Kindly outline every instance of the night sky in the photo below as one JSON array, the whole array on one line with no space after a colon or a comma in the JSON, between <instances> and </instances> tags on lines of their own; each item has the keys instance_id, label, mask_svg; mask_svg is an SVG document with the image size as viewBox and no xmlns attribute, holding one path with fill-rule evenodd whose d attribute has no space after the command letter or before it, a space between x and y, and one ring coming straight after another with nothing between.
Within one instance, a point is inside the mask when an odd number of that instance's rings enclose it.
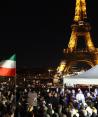
<instances>
[{"instance_id":1,"label":"night sky","mask_svg":"<svg viewBox=\"0 0 98 117\"><path fill-rule=\"evenodd\" d=\"M56 67L62 59L64 55L63 53L63 49L66 48L70 37L71 32L71 28L70 27L73 21L74 14L75 0L33 0L33 2L32 3L26 0L22 1L18 1L12 5L12 4L8 3L2 7L1 8L1 12L2 10L0 17L0 46L0 60L5 59L12 55L14 53L16 53L17 57L17 67L33 67L31 68L40 67L45 67L47 68L52 67ZM98 15L97 10L98 12L98 7L97 0L86 0L87 2L87 13L89 21L92 27L91 33L92 35L93 41L96 47L98 47Z\"/></svg>"}]
</instances>

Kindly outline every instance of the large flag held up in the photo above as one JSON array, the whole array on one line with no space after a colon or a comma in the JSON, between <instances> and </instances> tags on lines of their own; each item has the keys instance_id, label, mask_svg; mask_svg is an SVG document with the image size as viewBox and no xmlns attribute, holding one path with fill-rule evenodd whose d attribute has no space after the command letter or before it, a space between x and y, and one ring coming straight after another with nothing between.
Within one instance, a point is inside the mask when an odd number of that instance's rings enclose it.
<instances>
[{"instance_id":1,"label":"large flag held up","mask_svg":"<svg viewBox=\"0 0 98 117\"><path fill-rule=\"evenodd\" d=\"M16 74L16 55L15 54L13 55L7 60L1 61L0 64L0 76L15 76Z\"/></svg>"}]
</instances>

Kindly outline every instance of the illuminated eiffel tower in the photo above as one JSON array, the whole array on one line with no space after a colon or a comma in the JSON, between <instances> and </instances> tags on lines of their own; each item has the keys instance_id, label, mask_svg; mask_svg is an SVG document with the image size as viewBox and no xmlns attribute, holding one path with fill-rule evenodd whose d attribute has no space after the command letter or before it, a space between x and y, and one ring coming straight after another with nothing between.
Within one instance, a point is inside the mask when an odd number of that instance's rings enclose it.
<instances>
[{"instance_id":1,"label":"illuminated eiffel tower","mask_svg":"<svg viewBox=\"0 0 98 117\"><path fill-rule=\"evenodd\" d=\"M62 75L70 73L72 73L75 71L75 67L80 63L85 65L84 66L88 65L88 66L92 67L97 64L98 64L98 49L96 48L95 47L92 41L92 39L90 33L91 27L89 23L87 21L86 4L85 0L76 0L75 14L74 18L74 22L71 27L72 31L68 45L67 49L64 49L64 53L65 57L63 61L61 61L61 62L57 69L57 74ZM80 43L83 44L85 43L85 48L79 49L78 48L79 40L84 40L84 43ZM79 69L78 67L76 71L79 71ZM82 68L82 70L84 70L87 68ZM74 66L74 70L73 68Z\"/></svg>"}]
</instances>

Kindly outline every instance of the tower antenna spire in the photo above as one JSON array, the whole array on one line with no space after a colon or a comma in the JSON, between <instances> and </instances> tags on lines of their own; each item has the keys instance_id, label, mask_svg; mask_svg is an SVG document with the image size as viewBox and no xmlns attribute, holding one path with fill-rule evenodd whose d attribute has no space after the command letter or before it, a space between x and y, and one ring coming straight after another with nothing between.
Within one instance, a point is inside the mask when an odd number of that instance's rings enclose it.
<instances>
[{"instance_id":1,"label":"tower antenna spire","mask_svg":"<svg viewBox=\"0 0 98 117\"><path fill-rule=\"evenodd\" d=\"M81 21L85 19L86 17L87 19L86 6L86 1L84 0L76 0L75 14L74 19L75 22Z\"/></svg>"}]
</instances>

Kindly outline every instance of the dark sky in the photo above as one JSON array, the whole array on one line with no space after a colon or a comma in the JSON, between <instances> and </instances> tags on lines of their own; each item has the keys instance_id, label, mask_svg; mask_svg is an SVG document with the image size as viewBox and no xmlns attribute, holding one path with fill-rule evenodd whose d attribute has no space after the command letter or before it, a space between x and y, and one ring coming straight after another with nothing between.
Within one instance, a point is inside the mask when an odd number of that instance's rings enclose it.
<instances>
[{"instance_id":1,"label":"dark sky","mask_svg":"<svg viewBox=\"0 0 98 117\"><path fill-rule=\"evenodd\" d=\"M56 67L64 56L63 52L63 48L66 48L70 37L71 31L70 26L72 23L74 14L75 0L33 0L33 2L23 0L22 2L18 1L13 3L11 2L6 4L6 6L4 2L2 8L1 6L0 25L0 54L0 60L6 58L10 56L14 53L16 53L17 57L17 67L52 67L50 66ZM88 18L90 23L92 27L91 33L93 38L93 41L96 47L98 47L98 15L97 10L98 12L98 7L97 0L87 0L87 8Z\"/></svg>"}]
</instances>

